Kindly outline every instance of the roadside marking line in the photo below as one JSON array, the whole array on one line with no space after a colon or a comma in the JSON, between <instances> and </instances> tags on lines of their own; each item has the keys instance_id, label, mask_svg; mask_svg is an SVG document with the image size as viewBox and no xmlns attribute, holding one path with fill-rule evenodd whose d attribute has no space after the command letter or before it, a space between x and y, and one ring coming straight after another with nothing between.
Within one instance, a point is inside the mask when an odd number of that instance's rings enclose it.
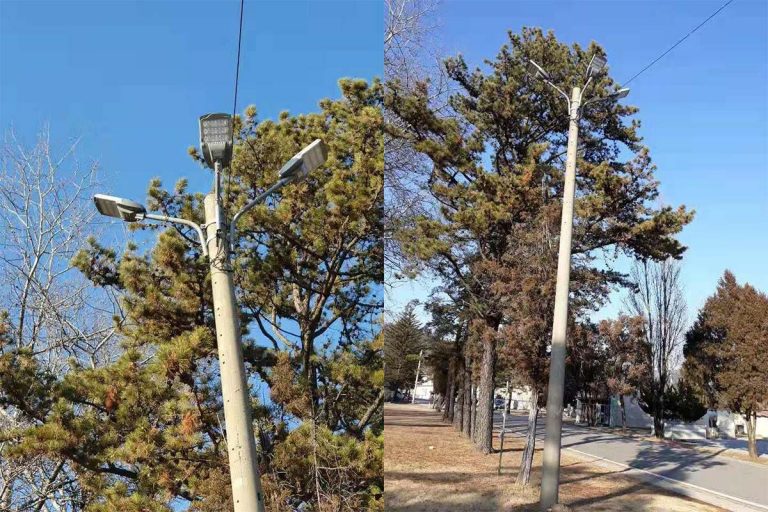
<instances>
[{"instance_id":1,"label":"roadside marking line","mask_svg":"<svg viewBox=\"0 0 768 512\"><path fill-rule=\"evenodd\" d=\"M668 477L643 469L639 468L584 452L573 448L563 447L567 450L578 453L596 460L604 461L617 466L629 469L633 471L644 473L653 477L671 482L695 489L699 491L715 495L728 500L735 501L762 510L768 511L768 506L764 505L740 498L709 489L690 483Z\"/></svg>"},{"instance_id":2,"label":"roadside marking line","mask_svg":"<svg viewBox=\"0 0 768 512\"><path fill-rule=\"evenodd\" d=\"M657 474L653 472L601 457L569 447L562 447L566 450L572 451L591 458L596 461L600 460L620 467L627 468L633 471L644 473L653 477L689 487L699 491L715 495L721 498L741 503L757 509L768 511L768 506L764 505L740 498L709 489L693 484ZM526 437L514 431L506 431L505 433L510 433L519 437ZM544 438L538 438L541 440Z\"/></svg>"}]
</instances>

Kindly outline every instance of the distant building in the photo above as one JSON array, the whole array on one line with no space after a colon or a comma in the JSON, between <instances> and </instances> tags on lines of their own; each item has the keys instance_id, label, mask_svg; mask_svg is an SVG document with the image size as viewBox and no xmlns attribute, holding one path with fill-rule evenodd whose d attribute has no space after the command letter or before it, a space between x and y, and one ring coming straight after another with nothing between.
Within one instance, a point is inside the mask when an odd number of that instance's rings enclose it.
<instances>
[{"instance_id":1,"label":"distant building","mask_svg":"<svg viewBox=\"0 0 768 512\"><path fill-rule=\"evenodd\" d=\"M426 381L418 383L413 391L413 395L416 400L422 402L427 401L431 401L433 394L433 383L431 379L424 380Z\"/></svg>"}]
</instances>

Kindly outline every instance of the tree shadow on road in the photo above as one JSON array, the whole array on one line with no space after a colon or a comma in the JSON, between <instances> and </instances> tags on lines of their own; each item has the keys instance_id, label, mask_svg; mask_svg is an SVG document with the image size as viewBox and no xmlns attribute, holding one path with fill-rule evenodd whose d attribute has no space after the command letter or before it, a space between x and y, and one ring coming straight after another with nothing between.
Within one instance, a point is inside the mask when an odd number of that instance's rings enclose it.
<instances>
[{"instance_id":1,"label":"tree shadow on road","mask_svg":"<svg viewBox=\"0 0 768 512\"><path fill-rule=\"evenodd\" d=\"M680 447L676 447L664 442L641 441L642 448L628 464L629 467L617 472L631 474L633 469L640 469L680 481L686 481L691 473L708 468L724 465L725 463L714 458L720 453L707 453ZM628 488L598 496L581 499L572 502L568 505L577 509L589 506L589 510L593 510L592 505L604 504L614 498L634 492L640 489L660 482L659 479L655 481L650 474L642 480L637 480L637 483ZM643 503L637 503L631 510L657 510L658 505L652 501L646 504L651 508L643 508ZM564 481L563 484L583 480L585 478L569 481Z\"/></svg>"}]
</instances>

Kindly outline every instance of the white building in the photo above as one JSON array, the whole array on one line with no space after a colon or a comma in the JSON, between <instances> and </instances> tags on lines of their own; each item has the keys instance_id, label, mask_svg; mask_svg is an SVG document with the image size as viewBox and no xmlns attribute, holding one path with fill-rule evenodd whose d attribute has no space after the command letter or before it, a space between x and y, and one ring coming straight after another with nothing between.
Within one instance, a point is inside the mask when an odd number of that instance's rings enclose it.
<instances>
[{"instance_id":1,"label":"white building","mask_svg":"<svg viewBox=\"0 0 768 512\"><path fill-rule=\"evenodd\" d=\"M697 420L693 422L667 421L665 428L665 437L675 439L706 439L706 428L709 423L709 417L713 414L717 415L716 425L721 437L733 439L746 436L746 419L740 414L724 410L710 410ZM642 410L637 401L637 397L625 395L624 400L627 428L653 428L653 417ZM611 399L609 426L621 426L621 411L617 396ZM768 417L761 416L757 418L756 431L756 438L768 438Z\"/></svg>"},{"instance_id":2,"label":"white building","mask_svg":"<svg viewBox=\"0 0 768 512\"><path fill-rule=\"evenodd\" d=\"M433 393L433 383L431 379L429 379L422 382L418 383L413 390L413 397L418 401L430 401L432 397Z\"/></svg>"}]
</instances>

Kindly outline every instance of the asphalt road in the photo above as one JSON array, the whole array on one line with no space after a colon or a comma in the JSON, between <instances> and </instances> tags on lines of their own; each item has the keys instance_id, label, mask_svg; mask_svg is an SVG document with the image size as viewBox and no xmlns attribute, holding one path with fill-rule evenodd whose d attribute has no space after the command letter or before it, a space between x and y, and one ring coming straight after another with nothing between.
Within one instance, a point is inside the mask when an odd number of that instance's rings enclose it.
<instances>
[{"instance_id":1,"label":"asphalt road","mask_svg":"<svg viewBox=\"0 0 768 512\"><path fill-rule=\"evenodd\" d=\"M632 472L643 477L647 481L732 510L768 510L768 466L736 460L728 457L684 447L627 437L577 426L570 423L563 423L562 446L592 456L633 468ZM527 413L513 413L507 416L507 432L524 436L527 429ZM545 422L541 413L537 426L537 441L544 438ZM500 431L502 420L501 412L497 412L495 418L496 429ZM735 498L729 501L724 496Z\"/></svg>"}]
</instances>

